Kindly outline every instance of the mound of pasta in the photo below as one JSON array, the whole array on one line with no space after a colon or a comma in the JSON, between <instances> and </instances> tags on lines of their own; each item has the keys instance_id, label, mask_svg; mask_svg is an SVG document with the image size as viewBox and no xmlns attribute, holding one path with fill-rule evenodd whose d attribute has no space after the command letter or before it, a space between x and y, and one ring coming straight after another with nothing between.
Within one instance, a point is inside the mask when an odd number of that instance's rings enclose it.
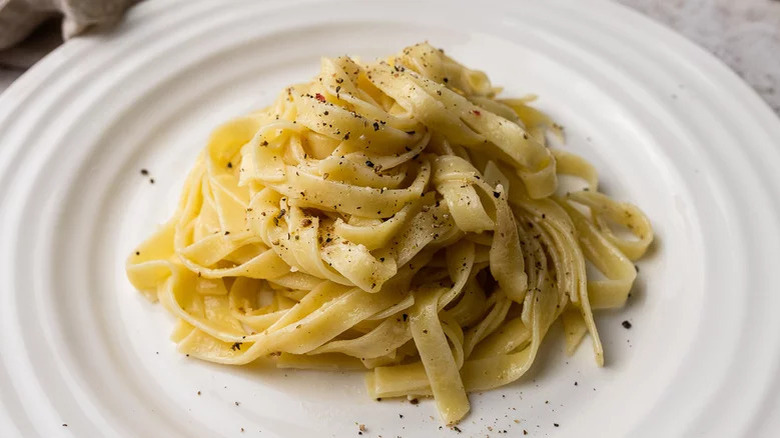
<instances>
[{"instance_id":1,"label":"mound of pasta","mask_svg":"<svg viewBox=\"0 0 780 438\"><path fill-rule=\"evenodd\" d=\"M551 324L562 319L568 353L589 333L597 364L603 365L603 354L592 310L623 306L636 275L633 261L641 257L654 237L648 219L634 205L615 201L598 191L596 170L580 157L547 146L547 135L561 131L546 115L528 105L531 99L500 99L484 73L463 66L428 44L417 44L388 59L366 64L349 57L322 60L321 72L313 81L286 88L273 105L218 127L188 176L174 217L129 255L127 273L132 285L163 305L178 321L172 337L181 352L208 361L241 366L263 357L284 368L366 369L368 391L373 398L433 396L445 424L456 424L469 410L468 392L495 388L517 380L529 369ZM579 178L583 189L561 193L557 187L560 174Z\"/></svg>"}]
</instances>

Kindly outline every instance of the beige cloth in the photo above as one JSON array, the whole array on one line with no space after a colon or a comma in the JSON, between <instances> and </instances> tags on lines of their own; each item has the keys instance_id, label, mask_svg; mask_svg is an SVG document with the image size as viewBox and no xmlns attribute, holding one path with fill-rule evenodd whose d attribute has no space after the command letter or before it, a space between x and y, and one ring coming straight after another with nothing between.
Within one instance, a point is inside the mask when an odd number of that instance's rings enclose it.
<instances>
[{"instance_id":1,"label":"beige cloth","mask_svg":"<svg viewBox=\"0 0 780 438\"><path fill-rule=\"evenodd\" d=\"M138 0L0 0L0 49L11 47L24 39L39 25L45 20L56 15L63 15L62 32L65 39L80 33L90 26L96 25L113 24L119 20L128 6Z\"/></svg>"}]
</instances>

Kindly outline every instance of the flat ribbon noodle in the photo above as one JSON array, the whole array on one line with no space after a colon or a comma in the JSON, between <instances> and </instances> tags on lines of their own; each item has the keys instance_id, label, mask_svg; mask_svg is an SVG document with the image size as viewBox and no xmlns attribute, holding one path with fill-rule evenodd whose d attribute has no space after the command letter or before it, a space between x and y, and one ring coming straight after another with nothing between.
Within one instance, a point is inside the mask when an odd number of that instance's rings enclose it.
<instances>
[{"instance_id":1,"label":"flat ribbon noodle","mask_svg":"<svg viewBox=\"0 0 780 438\"><path fill-rule=\"evenodd\" d=\"M210 362L238 365L259 361L282 368L326 370L366 370L367 390L372 397L434 397L443 422L454 426L470 411L468 393L502 386L519 379L531 368L550 325L562 319L567 353L571 355L587 335L591 338L597 365L604 365L604 355L593 310L623 306L638 273L633 263L644 255L654 239L649 219L636 207L599 192L597 170L585 160L562 149L548 147L548 133L563 139L563 129L530 103L536 98L501 99L485 73L462 65L424 42L383 60L367 63L347 56L322 59L320 73L311 81L286 87L271 105L217 127L187 177L175 214L128 256L126 268L129 281L151 301L157 300L176 320L171 338L183 354ZM583 188L563 194L558 185L561 174L580 179ZM601 277L589 278L588 265L595 268Z\"/></svg>"}]
</instances>

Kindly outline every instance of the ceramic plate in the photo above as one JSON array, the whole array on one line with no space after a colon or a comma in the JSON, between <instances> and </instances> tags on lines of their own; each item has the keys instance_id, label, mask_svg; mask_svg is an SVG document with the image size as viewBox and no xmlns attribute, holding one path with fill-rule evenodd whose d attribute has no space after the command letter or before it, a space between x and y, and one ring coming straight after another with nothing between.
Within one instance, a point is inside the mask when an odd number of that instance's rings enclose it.
<instances>
[{"instance_id":1,"label":"ceramic plate","mask_svg":"<svg viewBox=\"0 0 780 438\"><path fill-rule=\"evenodd\" d=\"M372 57L394 53L404 46L426 39L466 64L486 71L507 96L539 94L538 104L566 128L569 149L588 158L601 173L603 189L615 198L635 202L648 214L656 230L657 244L640 264L641 274L626 308L596 314L606 353L606 367L597 368L587 345L566 358L558 328L552 332L530 374L508 387L472 395L472 412L459 426L462 436L549 436L608 437L773 436L780 428L780 268L780 147L780 121L738 77L709 55L672 32L616 4L603 1L478 1L468 3L383 1L368 2L238 1L144 1L111 36L80 37L63 45L28 72L0 98L0 436L255 437L357 436L361 423L370 437L456 436L459 432L441 427L433 402L374 401L367 398L362 375L218 366L181 356L168 338L173 322L160 306L147 302L124 277L124 257L172 212L185 175L213 127L230 118L270 103L285 84L306 80L318 71L319 57L346 54Z\"/></svg>"}]
</instances>

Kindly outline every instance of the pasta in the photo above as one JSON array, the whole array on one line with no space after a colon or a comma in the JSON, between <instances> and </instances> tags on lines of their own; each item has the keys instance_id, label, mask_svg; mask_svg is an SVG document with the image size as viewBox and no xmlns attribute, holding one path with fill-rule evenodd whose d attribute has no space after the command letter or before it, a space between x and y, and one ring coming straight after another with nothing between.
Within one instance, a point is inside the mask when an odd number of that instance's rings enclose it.
<instances>
[{"instance_id":1,"label":"pasta","mask_svg":"<svg viewBox=\"0 0 780 438\"><path fill-rule=\"evenodd\" d=\"M322 60L321 72L313 81L286 88L272 106L231 121L216 130L187 178L175 215L128 257L127 274L133 285L153 300L157 300L178 320L172 336L180 352L208 361L239 366L265 357L286 368L367 370L367 390L373 398L433 396L444 423L454 425L469 412L468 392L495 388L517 380L531 367L545 334L556 320L562 320L567 351L571 353L589 333L597 365L605 362L592 310L623 306L637 273L633 262L642 256L654 237L646 216L635 206L610 199L599 191L595 169L581 158L547 144L547 133L563 134L548 116L530 106L530 99L500 99L484 73L463 66L424 42L387 59L367 64L348 57ZM560 174L579 179L582 189L559 193ZM586 268L590 264L598 275L590 279Z\"/></svg>"}]
</instances>

